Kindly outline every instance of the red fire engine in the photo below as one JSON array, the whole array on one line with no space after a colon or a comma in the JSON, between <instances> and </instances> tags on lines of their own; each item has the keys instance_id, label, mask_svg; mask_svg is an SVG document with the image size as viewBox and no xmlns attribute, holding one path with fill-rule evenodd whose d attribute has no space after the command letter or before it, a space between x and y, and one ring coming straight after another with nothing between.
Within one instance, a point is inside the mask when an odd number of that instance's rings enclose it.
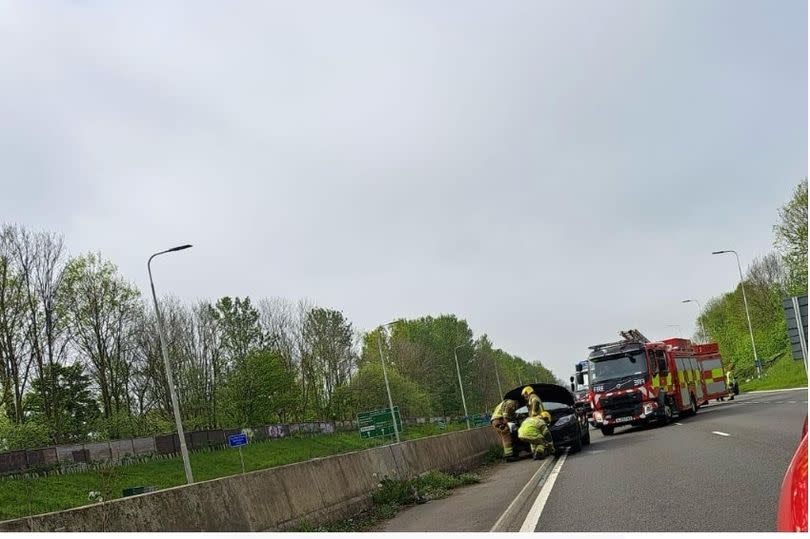
<instances>
[{"instance_id":1,"label":"red fire engine","mask_svg":"<svg viewBox=\"0 0 810 539\"><path fill-rule=\"evenodd\" d=\"M651 342L636 330L620 332L621 341L591 346L588 360L589 398L593 408L593 420L605 436L613 434L615 427L626 425L636 426L652 422L669 423L676 414L682 417L696 414L700 406L727 394L725 374L717 343L695 345L687 339L670 338L659 342ZM578 365L577 381L584 379L582 368Z\"/></svg>"}]
</instances>

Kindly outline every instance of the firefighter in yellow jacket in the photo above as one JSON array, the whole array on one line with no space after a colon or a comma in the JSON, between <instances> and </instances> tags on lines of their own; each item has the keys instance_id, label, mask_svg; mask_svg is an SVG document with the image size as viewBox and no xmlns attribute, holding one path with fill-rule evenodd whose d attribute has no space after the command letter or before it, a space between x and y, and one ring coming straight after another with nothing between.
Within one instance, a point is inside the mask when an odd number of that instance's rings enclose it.
<instances>
[{"instance_id":1,"label":"firefighter in yellow jacket","mask_svg":"<svg viewBox=\"0 0 810 539\"><path fill-rule=\"evenodd\" d=\"M503 448L505 461L512 462L518 459L513 453L511 433L509 425L509 422L514 420L515 413L517 406L517 402L510 399L506 399L497 405L493 412L491 419L491 424L500 437Z\"/></svg>"},{"instance_id":2,"label":"firefighter in yellow jacket","mask_svg":"<svg viewBox=\"0 0 810 539\"><path fill-rule=\"evenodd\" d=\"M548 426L551 420L549 412L545 411L541 400L534 390L531 386L525 386L521 393L527 402L528 416L534 420L533 425L539 433L532 433L536 436L526 437L521 437L522 440L530 444L531 451L534 459L538 460L555 453L553 441ZM528 425L524 432L528 429Z\"/></svg>"}]
</instances>

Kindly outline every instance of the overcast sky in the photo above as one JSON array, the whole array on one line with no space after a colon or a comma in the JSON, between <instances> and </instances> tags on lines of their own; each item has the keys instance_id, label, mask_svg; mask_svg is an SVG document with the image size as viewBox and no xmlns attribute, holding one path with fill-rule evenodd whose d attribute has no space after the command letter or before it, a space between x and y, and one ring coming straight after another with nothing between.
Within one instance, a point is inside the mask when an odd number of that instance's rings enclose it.
<instances>
[{"instance_id":1,"label":"overcast sky","mask_svg":"<svg viewBox=\"0 0 810 539\"><path fill-rule=\"evenodd\" d=\"M498 347L546 365L566 379L591 344L613 339L619 329L637 328L654 339L693 332L697 306L679 303L689 297L703 301L733 288L739 279L733 256L710 256L714 249L738 249L745 263L770 251L777 211L807 172L807 9L805 1L706 1L332 2L44 2L0 2L0 220L63 233L71 253L99 250L145 291L148 284L145 261L152 252L181 243L194 243L192 250L159 259L154 268L158 290L187 299L233 296L305 298L343 311L361 331L395 318L452 312L468 320L476 334L488 333Z\"/></svg>"}]
</instances>

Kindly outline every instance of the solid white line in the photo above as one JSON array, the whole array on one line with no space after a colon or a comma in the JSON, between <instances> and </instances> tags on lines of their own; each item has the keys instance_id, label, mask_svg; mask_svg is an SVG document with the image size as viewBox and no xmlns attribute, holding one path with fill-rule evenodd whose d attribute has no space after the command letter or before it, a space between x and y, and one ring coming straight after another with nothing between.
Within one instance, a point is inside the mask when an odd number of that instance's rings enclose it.
<instances>
[{"instance_id":1,"label":"solid white line","mask_svg":"<svg viewBox=\"0 0 810 539\"><path fill-rule=\"evenodd\" d=\"M541 475L548 466L552 459L550 459L543 462L536 471L520 492L512 501L490 530L490 532L497 532L502 525L502 522L512 513L517 505L523 503L525 497L531 489L535 487Z\"/></svg>"},{"instance_id":2,"label":"solid white line","mask_svg":"<svg viewBox=\"0 0 810 539\"><path fill-rule=\"evenodd\" d=\"M773 390L766 390L748 391L743 394L764 393L771 393L791 391L795 391L802 390L806 391L809 389L806 387L802 387L798 388L793 388Z\"/></svg>"},{"instance_id":3,"label":"solid white line","mask_svg":"<svg viewBox=\"0 0 810 539\"><path fill-rule=\"evenodd\" d=\"M730 436L730 434L724 432L718 431L712 431L712 435L713 434L721 436Z\"/></svg>"},{"instance_id":4,"label":"solid white line","mask_svg":"<svg viewBox=\"0 0 810 539\"><path fill-rule=\"evenodd\" d=\"M545 505L548 499L557 477L568 453L564 453L559 459L552 470L549 476L546 480L537 498L534 503L521 527L520 532L534 532L538 523Z\"/></svg>"}]
</instances>

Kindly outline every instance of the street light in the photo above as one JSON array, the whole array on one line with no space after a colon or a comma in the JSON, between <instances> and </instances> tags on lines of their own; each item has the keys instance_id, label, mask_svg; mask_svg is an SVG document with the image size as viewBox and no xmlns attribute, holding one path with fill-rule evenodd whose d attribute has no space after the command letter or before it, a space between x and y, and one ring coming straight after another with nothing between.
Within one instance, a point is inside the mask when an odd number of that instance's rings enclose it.
<instances>
[{"instance_id":1,"label":"street light","mask_svg":"<svg viewBox=\"0 0 810 539\"><path fill-rule=\"evenodd\" d=\"M495 369L496 378L498 386L499 393L498 400L499 400L499 402L503 395L499 374L497 363L493 360L493 362Z\"/></svg>"},{"instance_id":2,"label":"street light","mask_svg":"<svg viewBox=\"0 0 810 539\"><path fill-rule=\"evenodd\" d=\"M382 328L393 324L396 322L389 322L389 323L382 325L378 335L378 342L385 383L389 402L390 409L395 436L397 443L400 443L400 435L394 411L394 409L385 363L381 339L382 335Z\"/></svg>"},{"instance_id":3,"label":"street light","mask_svg":"<svg viewBox=\"0 0 810 539\"><path fill-rule=\"evenodd\" d=\"M147 265L150 282L151 290L154 302L162 353L166 374L180 446L181 454L183 461L187 483L191 485L194 481L187 448L180 414L178 401L173 380L172 371L169 362L162 317L159 308L151 271L151 262L154 257L163 254L183 250L192 247L192 245L182 245L156 253L149 257Z\"/></svg>"},{"instance_id":4,"label":"street light","mask_svg":"<svg viewBox=\"0 0 810 539\"><path fill-rule=\"evenodd\" d=\"M457 353L457 349L466 345L462 345L455 346L454 351L455 362L457 370L458 380L461 393L462 402L466 421L467 426L468 430L471 428L470 425L469 415L467 410L465 397L462 382L458 360Z\"/></svg>"},{"instance_id":5,"label":"street light","mask_svg":"<svg viewBox=\"0 0 810 539\"><path fill-rule=\"evenodd\" d=\"M702 306L698 300L691 299L682 300L682 303L690 303L690 302L698 304L699 312L698 321L700 325L701 330L704 341L708 336L706 332L701 318L702 312Z\"/></svg>"},{"instance_id":6,"label":"street light","mask_svg":"<svg viewBox=\"0 0 810 539\"><path fill-rule=\"evenodd\" d=\"M747 319L754 357L754 361L757 373L757 378L761 378L761 367L756 348L751 322L747 301L744 285L744 281L739 258L737 252L733 250L723 250L712 252L712 255L731 253L735 255L737 262L740 280L746 315Z\"/></svg>"}]
</instances>

